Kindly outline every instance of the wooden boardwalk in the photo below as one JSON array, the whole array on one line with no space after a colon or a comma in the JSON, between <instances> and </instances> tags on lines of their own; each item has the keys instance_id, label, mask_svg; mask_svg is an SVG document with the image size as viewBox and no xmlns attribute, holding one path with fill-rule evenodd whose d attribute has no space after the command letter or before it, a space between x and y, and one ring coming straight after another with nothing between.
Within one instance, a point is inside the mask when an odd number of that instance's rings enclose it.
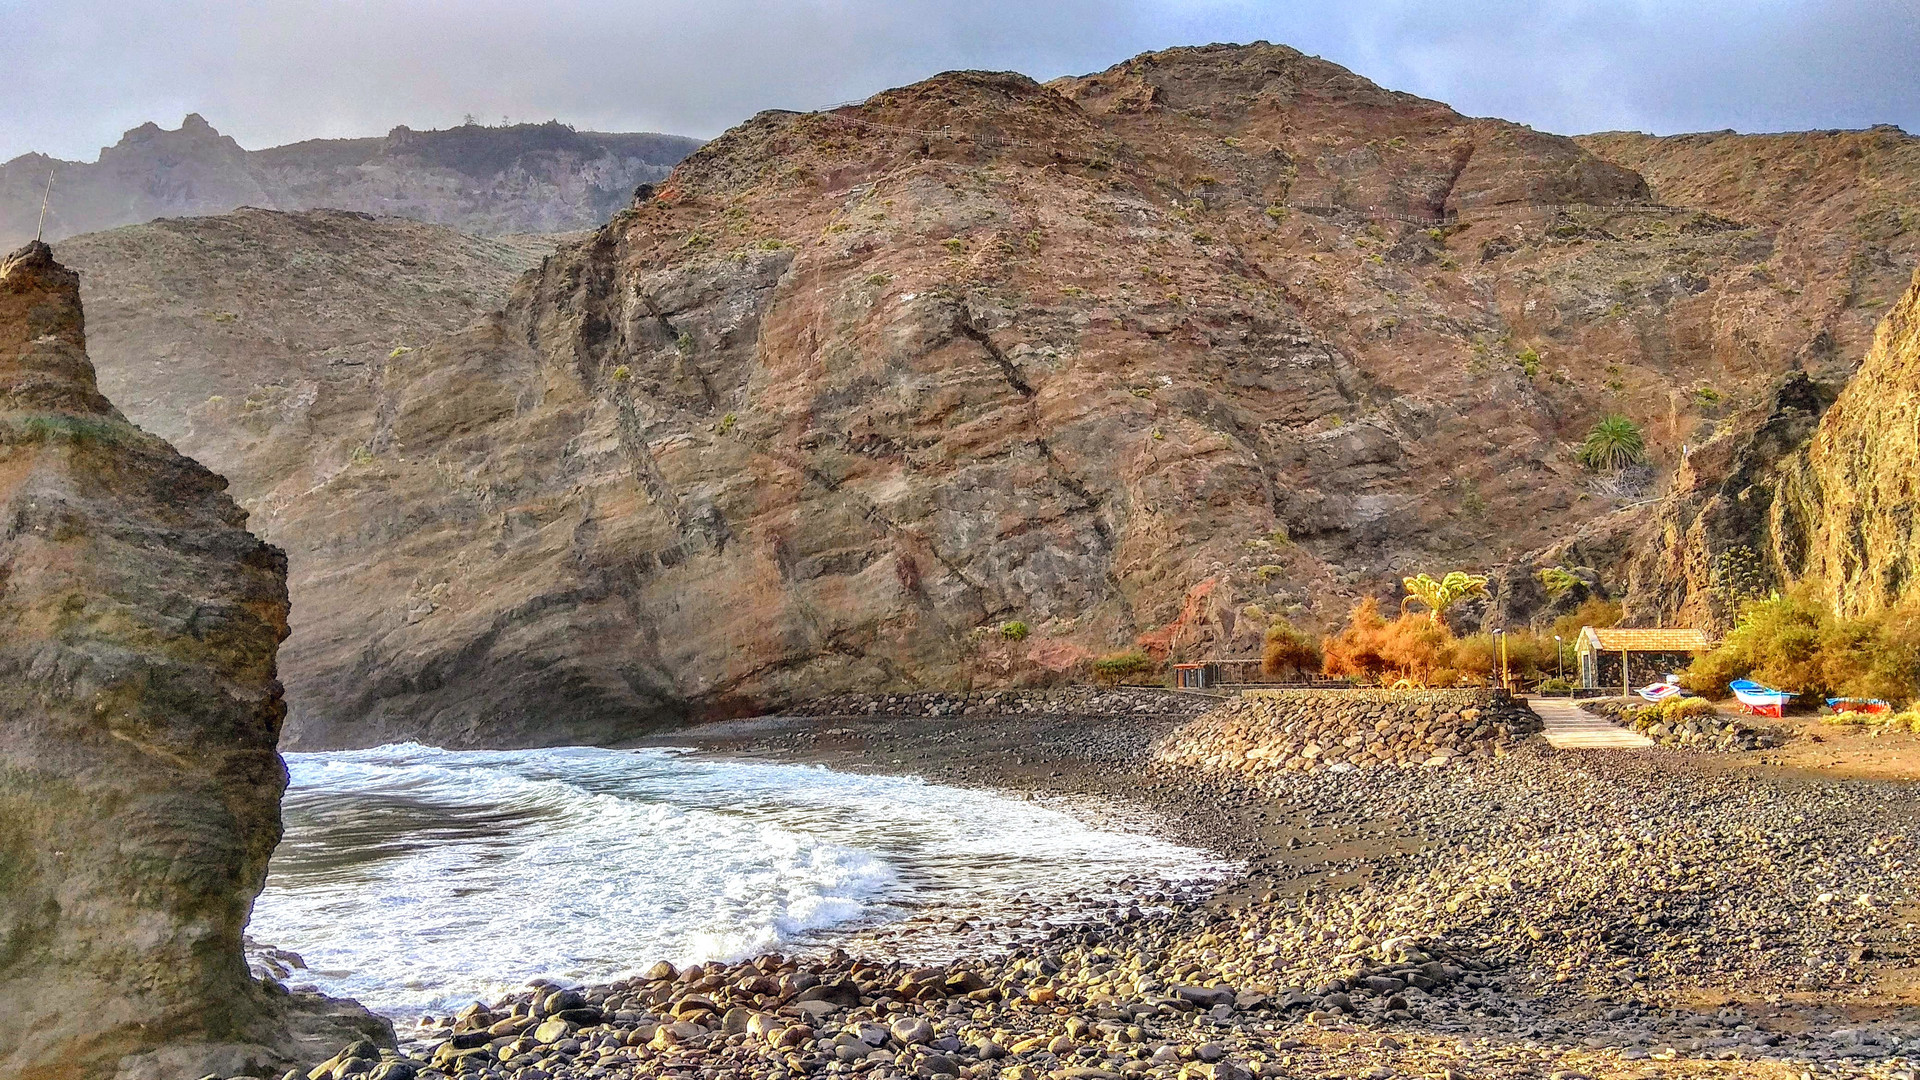
<instances>
[{"instance_id":1,"label":"wooden boardwalk","mask_svg":"<svg viewBox=\"0 0 1920 1080\"><path fill-rule=\"evenodd\" d=\"M1543 737L1555 748L1568 749L1609 748L1645 748L1656 745L1648 737L1613 723L1605 718L1585 711L1568 699L1562 698L1530 697L1527 702L1544 723Z\"/></svg>"}]
</instances>

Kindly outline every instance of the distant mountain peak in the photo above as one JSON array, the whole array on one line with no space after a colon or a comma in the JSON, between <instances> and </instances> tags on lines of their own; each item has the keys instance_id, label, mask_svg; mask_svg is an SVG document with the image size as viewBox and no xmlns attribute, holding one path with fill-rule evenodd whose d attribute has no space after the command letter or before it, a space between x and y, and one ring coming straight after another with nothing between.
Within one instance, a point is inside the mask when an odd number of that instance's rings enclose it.
<instances>
[{"instance_id":1,"label":"distant mountain peak","mask_svg":"<svg viewBox=\"0 0 1920 1080\"><path fill-rule=\"evenodd\" d=\"M582 132L560 122L421 130L398 125L383 137L314 140L249 152L195 111L172 130L151 121L126 131L118 142L102 149L97 163L63 162L32 152L0 165L0 248L35 236L49 166L57 172L45 230L48 240L170 216L220 214L245 205L286 210L333 208L412 218L480 234L563 232L598 226L628 202L636 185L660 180L700 143L673 135Z\"/></svg>"}]
</instances>

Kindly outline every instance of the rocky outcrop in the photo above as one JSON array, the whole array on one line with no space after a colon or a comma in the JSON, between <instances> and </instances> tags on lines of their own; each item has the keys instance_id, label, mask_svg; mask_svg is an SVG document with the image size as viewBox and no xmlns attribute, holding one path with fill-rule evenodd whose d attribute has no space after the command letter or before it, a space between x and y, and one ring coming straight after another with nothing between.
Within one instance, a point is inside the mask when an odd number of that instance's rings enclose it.
<instances>
[{"instance_id":1,"label":"rocky outcrop","mask_svg":"<svg viewBox=\"0 0 1920 1080\"><path fill-rule=\"evenodd\" d=\"M1412 691L1390 690L1250 690L1176 729L1155 750L1156 759L1208 770L1257 776L1277 772L1340 772L1386 765L1405 767L1443 767L1452 763L1486 761L1505 756L1515 741L1541 729L1539 720L1526 706L1489 691L1461 690Z\"/></svg>"},{"instance_id":2,"label":"rocky outcrop","mask_svg":"<svg viewBox=\"0 0 1920 1080\"><path fill-rule=\"evenodd\" d=\"M1885 317L1858 370L1836 399L1833 390L1798 372L1781 382L1770 408L1736 418L1713 439L1696 448L1675 476L1670 491L1641 518L1624 521L1609 534L1627 554L1619 559L1627 620L1640 625L1682 624L1721 634L1733 626L1743 604L1803 580L1816 580L1840 614L1859 617L1911 598L1920 558L1913 479L1920 461L1920 283L1914 284ZM1551 564L1551 551L1520 563L1529 569Z\"/></svg>"},{"instance_id":3,"label":"rocky outcrop","mask_svg":"<svg viewBox=\"0 0 1920 1080\"><path fill-rule=\"evenodd\" d=\"M55 262L48 247L32 243L0 263L0 681L9 691L0 702L0 1017L0 1076L28 1078L188 1075L266 1067L287 1035L288 1000L249 979L240 937L280 833L279 800L287 778L275 746L285 711L274 662L288 612L283 554L250 534L222 479L127 422L97 389L85 345L77 275Z\"/></svg>"},{"instance_id":4,"label":"rocky outcrop","mask_svg":"<svg viewBox=\"0 0 1920 1080\"><path fill-rule=\"evenodd\" d=\"M169 324L198 397L156 393L133 413L229 471L256 528L288 550L296 617L283 659L295 746L416 738L459 744L610 739L689 717L758 710L823 693L958 689L1067 682L1108 651L1254 656L1271 617L1326 631L1364 595L1396 596L1403 574L1494 566L1545 548L1617 597L1653 492L1607 488L1574 462L1571 449L1600 416L1624 411L1646 430L1655 485L1717 434L1736 435L1790 370L1837 385L1865 347L1883 277L1848 267L1913 266L1912 234L1859 228L1846 153L1818 156L1798 194L1818 227L1782 223L1772 195L1690 205L1689 158L1659 142L1654 184L1626 164L1634 139L1578 142L1460 114L1278 45L1169 50L1045 87L1014 74L952 73L823 114L765 113L713 142L596 235L555 252L494 317L392 359L353 344L360 367L308 355L296 380L265 363L274 316ZM323 276L301 302L349 321L372 292L351 276L336 295ZM1901 155L1869 151L1878 191L1906 191ZM1511 624L1531 569L1482 616ZM248 344L189 345L246 332Z\"/></svg>"},{"instance_id":5,"label":"rocky outcrop","mask_svg":"<svg viewBox=\"0 0 1920 1080\"><path fill-rule=\"evenodd\" d=\"M1920 595L1920 277L1918 273L1905 295L1887 314L1861 367L1825 415L1807 445L1782 467L1778 493L1769 512L1771 550L1775 561L1799 576L1822 581L1842 615L1859 616L1883 610Z\"/></svg>"},{"instance_id":6,"label":"rocky outcrop","mask_svg":"<svg viewBox=\"0 0 1920 1080\"><path fill-rule=\"evenodd\" d=\"M289 210L334 208L410 218L486 235L562 232L596 227L628 201L636 185L659 180L700 142L671 135L580 132L556 122L489 127L474 124L433 132L397 127L385 137L308 141L249 152L193 113L171 132L149 123L127 132L118 144L103 149L97 163L65 162L30 153L0 165L0 247L35 237L48 172L56 173L44 235L50 240L169 216L223 214L243 206Z\"/></svg>"},{"instance_id":7,"label":"rocky outcrop","mask_svg":"<svg viewBox=\"0 0 1920 1080\"><path fill-rule=\"evenodd\" d=\"M1771 408L1744 418L1691 454L1645 526L1626 566L1627 587L1624 609L1628 625L1691 625L1717 635L1732 627L1744 602L1767 595L1801 575L1797 561L1784 561L1772 538L1771 522L1780 487L1780 466L1802 447L1833 400L1833 390L1797 373L1780 384Z\"/></svg>"}]
</instances>

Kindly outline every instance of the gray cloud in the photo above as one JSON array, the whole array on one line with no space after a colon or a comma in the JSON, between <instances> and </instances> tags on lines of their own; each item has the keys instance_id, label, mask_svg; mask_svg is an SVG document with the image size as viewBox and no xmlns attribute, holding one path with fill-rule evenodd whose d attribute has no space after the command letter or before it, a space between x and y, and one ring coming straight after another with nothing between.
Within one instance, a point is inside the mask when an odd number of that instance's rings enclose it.
<instances>
[{"instance_id":1,"label":"gray cloud","mask_svg":"<svg viewBox=\"0 0 1920 1080\"><path fill-rule=\"evenodd\" d=\"M1315 0L783 0L572 0L543 4L504 0L0 0L0 57L12 84L0 118L0 160L33 149L85 160L129 126L197 111L250 148L312 137L377 134L396 124L445 127L470 113L486 121L559 119L600 130L657 130L709 136L765 107L816 108L960 66L1020 70L1040 78L1097 70L1142 51L1171 45L1266 38L1329 57L1384 85L1444 100L1468 113L1503 117L1562 133L1624 127L1665 132L1726 128L1751 131L1894 124L1920 129L1920 0L1530 0Z\"/></svg>"}]
</instances>

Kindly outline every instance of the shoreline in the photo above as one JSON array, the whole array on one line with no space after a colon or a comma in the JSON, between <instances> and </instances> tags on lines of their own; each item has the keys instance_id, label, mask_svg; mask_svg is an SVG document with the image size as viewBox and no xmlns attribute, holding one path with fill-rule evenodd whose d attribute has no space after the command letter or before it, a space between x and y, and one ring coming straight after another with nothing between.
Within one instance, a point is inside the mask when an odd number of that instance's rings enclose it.
<instances>
[{"instance_id":1,"label":"shoreline","mask_svg":"<svg viewBox=\"0 0 1920 1080\"><path fill-rule=\"evenodd\" d=\"M708 971L584 988L573 1031L549 1024L537 991L440 1030L442 1068L492 1055L462 1075L514 1077L708 1075L784 1077L853 1072L874 1077L950 1075L972 1077L1423 1075L1628 1077L1657 1061L1664 1075L1704 1075L1735 1059L1748 1076L1798 1076L1816 1062L1834 1075L1897 1076L1920 1029L1908 956L1914 937L1882 916L1907 900L1901 836L1916 814L1885 784L1753 775L1685 753L1551 752L1533 738L1499 762L1250 780L1152 762L1151 746L1194 710L1147 714L786 717L716 723L630 743L897 775L1073 805L1091 798L1164 838L1246 863L1246 875L1157 917L1108 908L1089 923L1052 927L1049 937L939 967L943 977L988 984L960 995L883 985L911 974L904 964L864 966L844 954L726 966L720 989L760 978L859 984L832 1013L802 1007L805 992L718 994ZM1814 868L1769 891L1728 838L1771 828L1819 835ZM1904 890L1860 911L1800 893L1806 880L1830 877L1837 887L1868 879ZM924 1041L889 1036L842 1054L847 1030L899 1019L931 1024ZM1624 837L1642 846L1636 861L1607 848ZM1678 817L1663 840L1646 815ZM1640 902L1610 893L1630 881L1644 890ZM732 1030L757 1016L780 1032ZM1831 823L1806 813L1831 802Z\"/></svg>"}]
</instances>

